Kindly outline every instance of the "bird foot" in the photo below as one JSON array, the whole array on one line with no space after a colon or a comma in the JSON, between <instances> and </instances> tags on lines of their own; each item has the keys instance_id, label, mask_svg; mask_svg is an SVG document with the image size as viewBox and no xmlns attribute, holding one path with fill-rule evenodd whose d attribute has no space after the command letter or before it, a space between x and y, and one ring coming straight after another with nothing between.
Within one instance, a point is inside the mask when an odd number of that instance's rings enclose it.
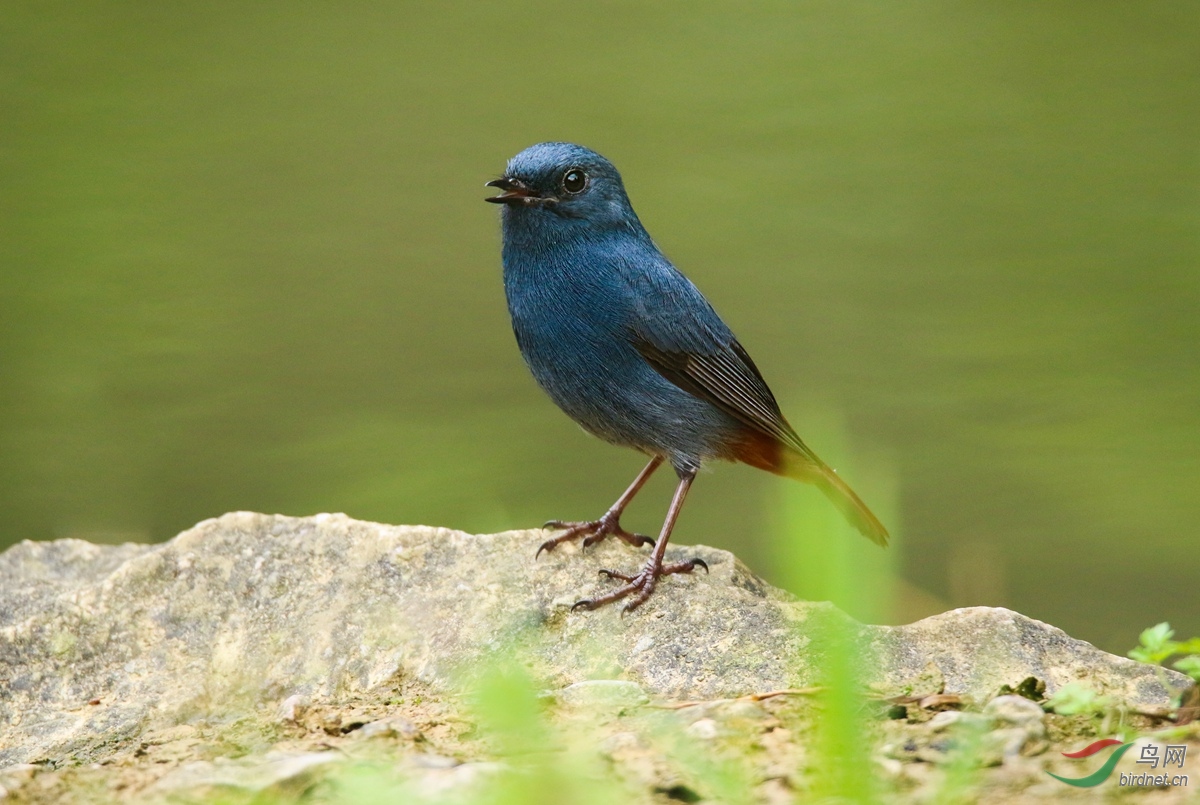
<instances>
[{"instance_id":1,"label":"bird foot","mask_svg":"<svg viewBox=\"0 0 1200 805\"><path fill-rule=\"evenodd\" d=\"M551 551L561 543L583 537L582 547L587 548L610 536L617 537L631 546L638 547L654 544L654 540L648 536L628 532L619 525L619 514L610 511L597 520L593 521L570 522L555 520L549 521L543 525L543 529L567 529L564 533L541 544L535 556L535 560L543 551Z\"/></svg>"},{"instance_id":2,"label":"bird foot","mask_svg":"<svg viewBox=\"0 0 1200 805\"><path fill-rule=\"evenodd\" d=\"M653 558L645 564L640 572L633 576L615 571L604 569L599 571L607 577L626 582L622 587L604 595L579 601L573 605L572 609L580 609L593 610L632 595L634 597L623 607L623 612L630 612L641 606L652 594L661 576L679 573L691 573L696 567L703 567L707 574L709 569L706 563L698 558L682 562L667 564L656 564Z\"/></svg>"}]
</instances>

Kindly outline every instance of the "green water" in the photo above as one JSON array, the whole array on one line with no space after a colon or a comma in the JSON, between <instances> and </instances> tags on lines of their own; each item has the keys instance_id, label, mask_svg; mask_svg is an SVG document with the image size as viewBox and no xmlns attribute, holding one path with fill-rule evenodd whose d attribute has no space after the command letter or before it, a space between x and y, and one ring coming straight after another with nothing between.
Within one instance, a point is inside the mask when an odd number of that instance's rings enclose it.
<instances>
[{"instance_id":1,"label":"green water","mask_svg":"<svg viewBox=\"0 0 1200 805\"><path fill-rule=\"evenodd\" d=\"M1168 618L1182 635L1200 632L1200 236L1200 8L1193 3L831 3L623 4L8 3L0 14L0 546L23 538L164 539L198 520L237 508L303 514L332 510L370 519L490 531L599 514L640 468L640 457L590 439L545 400L523 368L508 326L499 275L497 209L480 201L510 155L539 139L571 139L594 147L618 163L640 215L660 244L705 291L761 366L797 429L851 478L898 535L894 561L905 579L949 605L1005 604L1117 651L1132 646L1140 628ZM779 481L744 467L721 466L696 482L676 538L732 548L770 578L767 543ZM629 525L656 531L671 480L659 478L629 512Z\"/></svg>"}]
</instances>

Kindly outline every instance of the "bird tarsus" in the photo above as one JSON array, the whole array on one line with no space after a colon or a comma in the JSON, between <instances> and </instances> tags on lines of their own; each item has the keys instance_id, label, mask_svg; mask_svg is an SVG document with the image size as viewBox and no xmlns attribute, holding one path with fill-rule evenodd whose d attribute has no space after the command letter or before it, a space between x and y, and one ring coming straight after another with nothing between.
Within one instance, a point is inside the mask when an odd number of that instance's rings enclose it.
<instances>
[{"instance_id":1,"label":"bird tarsus","mask_svg":"<svg viewBox=\"0 0 1200 805\"><path fill-rule=\"evenodd\" d=\"M647 536L628 532L620 526L619 519L629 503L665 459L661 456L653 456L626 490L601 518L594 521L574 522L551 520L544 524L542 528L566 529L566 533L545 542L538 548L535 559L544 551L552 551L558 544L584 536L582 547L587 548L609 536L616 536L631 546L638 547L655 544L655 540Z\"/></svg>"},{"instance_id":2,"label":"bird tarsus","mask_svg":"<svg viewBox=\"0 0 1200 805\"><path fill-rule=\"evenodd\" d=\"M662 576L680 573L690 573L697 567L704 567L708 573L708 565L702 560L697 558L682 562L664 563L664 556L669 538L680 510L695 476L694 472L681 476L667 513L662 530L652 553L640 571L633 576L610 570L599 571L609 578L626 582L623 586L606 594L576 602L571 610L582 609L592 610L610 603L632 596L623 609L623 613L637 609L650 597ZM654 461L642 474L645 475L655 467Z\"/></svg>"}]
</instances>

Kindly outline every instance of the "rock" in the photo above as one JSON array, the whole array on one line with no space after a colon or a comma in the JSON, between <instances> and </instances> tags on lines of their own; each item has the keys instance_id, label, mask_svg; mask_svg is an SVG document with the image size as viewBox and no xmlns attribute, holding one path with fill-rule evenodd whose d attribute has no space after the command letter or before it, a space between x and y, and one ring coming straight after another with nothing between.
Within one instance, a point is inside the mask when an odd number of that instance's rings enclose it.
<instances>
[{"instance_id":1,"label":"rock","mask_svg":"<svg viewBox=\"0 0 1200 805\"><path fill-rule=\"evenodd\" d=\"M586 680L569 685L558 693L558 699L569 706L613 709L643 705L649 703L649 698L641 687L635 683L617 680Z\"/></svg>"},{"instance_id":2,"label":"rock","mask_svg":"<svg viewBox=\"0 0 1200 805\"><path fill-rule=\"evenodd\" d=\"M411 760L412 765L425 769L432 769L443 770L456 768L462 764L456 759L431 753L422 753L414 756Z\"/></svg>"},{"instance_id":3,"label":"rock","mask_svg":"<svg viewBox=\"0 0 1200 805\"><path fill-rule=\"evenodd\" d=\"M1003 695L995 698L984 707L983 715L993 720L997 726L988 737L991 748L998 752L1003 762L1010 763L1021 755L1036 754L1045 750L1046 746L1045 712L1035 703L1018 695Z\"/></svg>"},{"instance_id":4,"label":"rock","mask_svg":"<svg viewBox=\"0 0 1200 805\"><path fill-rule=\"evenodd\" d=\"M276 712L276 720L283 723L296 723L303 716L307 706L307 702L304 696L296 694L285 699L280 705Z\"/></svg>"},{"instance_id":5,"label":"rock","mask_svg":"<svg viewBox=\"0 0 1200 805\"><path fill-rule=\"evenodd\" d=\"M1044 732L1044 725L1045 711L1037 704L1020 696L1010 695L1003 695L993 699L983 708L983 714L1003 724L1029 729L1039 729Z\"/></svg>"},{"instance_id":6,"label":"rock","mask_svg":"<svg viewBox=\"0 0 1200 805\"><path fill-rule=\"evenodd\" d=\"M622 544L604 543L582 555L568 546L535 560L544 532L527 531L475 536L446 529L380 525L331 514L305 518L236 513L206 521L160 545L96 546L74 540L16 545L0 556L0 764L102 761L152 728L165 729L193 718L235 720L253 712L292 724L310 706L347 701L406 682L450 690L470 671L517 651L535 677L571 697L611 696L633 705L656 699L716 699L811 685L820 679L822 649L816 637L825 623L844 622L857 631L873 653L869 665L877 687L903 693L936 682L946 694L985 703L1004 685L1015 686L1031 676L1044 681L1049 695L1068 682L1082 682L1114 700L1133 707L1170 707L1170 684L1185 685L1183 676L1107 654L1046 624L1003 609L960 609L902 627L859 627L826 604L797 601L757 578L729 553L701 546L669 548L668 559L703 558L712 573L669 577L641 610L622 618L618 608L574 613L569 604L606 584L595 573L599 567L634 567L642 556ZM285 771L308 760L279 761Z\"/></svg>"},{"instance_id":7,"label":"rock","mask_svg":"<svg viewBox=\"0 0 1200 805\"><path fill-rule=\"evenodd\" d=\"M867 628L873 644L886 666L881 676L882 685L902 692L907 678L924 678L928 673L926 666L931 660L943 676L946 692L965 695L979 702L987 701L1005 685L1015 687L1030 677L1044 681L1047 697L1071 682L1079 682L1101 694L1135 707L1161 707L1171 696L1164 682L1182 690L1189 682L1184 676L1108 654L1047 624L1002 608L975 607L953 610L906 626Z\"/></svg>"},{"instance_id":8,"label":"rock","mask_svg":"<svg viewBox=\"0 0 1200 805\"><path fill-rule=\"evenodd\" d=\"M421 737L421 733L413 723L402 716L394 716L365 724L358 733L364 738L387 737L397 737L415 741Z\"/></svg>"},{"instance_id":9,"label":"rock","mask_svg":"<svg viewBox=\"0 0 1200 805\"><path fill-rule=\"evenodd\" d=\"M15 764L0 769L0 799L4 799L17 792L33 779L38 770L37 766L30 764Z\"/></svg>"},{"instance_id":10,"label":"rock","mask_svg":"<svg viewBox=\"0 0 1200 805\"><path fill-rule=\"evenodd\" d=\"M286 784L295 785L312 774L314 768L339 761L339 755L331 752L312 752L300 753L270 752L262 762L215 762L195 761L182 766L162 778L154 787L156 792L169 793L181 790L192 791L207 789L230 789L251 792L257 792Z\"/></svg>"},{"instance_id":11,"label":"rock","mask_svg":"<svg viewBox=\"0 0 1200 805\"><path fill-rule=\"evenodd\" d=\"M976 714L971 714L960 711L949 710L936 713L929 721L927 725L930 732L940 732L956 725L970 722L976 720L983 723L984 719Z\"/></svg>"},{"instance_id":12,"label":"rock","mask_svg":"<svg viewBox=\"0 0 1200 805\"><path fill-rule=\"evenodd\" d=\"M446 795L452 793L461 794L464 789L485 788L488 779L506 770L502 764L489 762L472 762L470 763L454 763L448 766L426 766L422 768L436 770L422 776L413 793L423 802L436 802L445 801Z\"/></svg>"},{"instance_id":13,"label":"rock","mask_svg":"<svg viewBox=\"0 0 1200 805\"><path fill-rule=\"evenodd\" d=\"M0 769L0 781L2 781L11 788L15 788L33 779L38 770L37 766L30 764L15 764Z\"/></svg>"}]
</instances>

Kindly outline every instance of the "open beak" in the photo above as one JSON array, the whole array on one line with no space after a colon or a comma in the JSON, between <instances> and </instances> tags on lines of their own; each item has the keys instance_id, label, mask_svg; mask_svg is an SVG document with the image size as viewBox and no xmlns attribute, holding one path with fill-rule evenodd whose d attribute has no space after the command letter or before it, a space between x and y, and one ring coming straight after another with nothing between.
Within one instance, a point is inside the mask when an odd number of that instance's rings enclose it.
<instances>
[{"instance_id":1,"label":"open beak","mask_svg":"<svg viewBox=\"0 0 1200 805\"><path fill-rule=\"evenodd\" d=\"M500 195L486 198L485 201L492 203L516 205L534 203L541 198L521 180L509 177L504 177L486 183L486 187L495 187L503 191Z\"/></svg>"}]
</instances>

